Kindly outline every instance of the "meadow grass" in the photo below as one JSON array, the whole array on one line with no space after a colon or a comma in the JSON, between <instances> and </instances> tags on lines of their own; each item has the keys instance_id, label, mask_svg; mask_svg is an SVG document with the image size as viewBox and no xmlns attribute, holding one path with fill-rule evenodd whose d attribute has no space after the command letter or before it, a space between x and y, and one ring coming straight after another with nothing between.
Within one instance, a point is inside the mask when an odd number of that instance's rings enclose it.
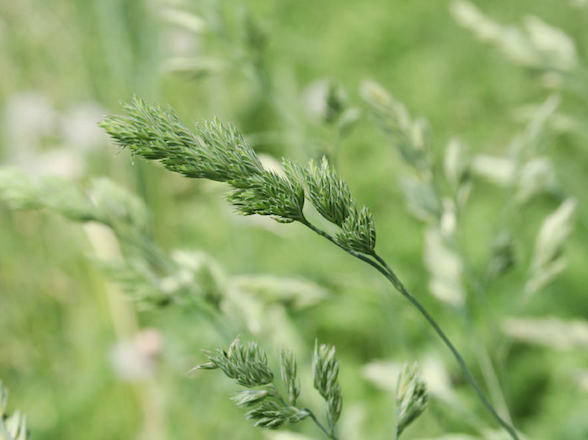
<instances>
[{"instance_id":1,"label":"meadow grass","mask_svg":"<svg viewBox=\"0 0 588 440\"><path fill-rule=\"evenodd\" d=\"M238 333L256 340L274 354L287 345L296 354L301 382L310 388L311 354L315 339L337 347L345 405L339 422L342 438L381 437L394 431L394 391L403 360L418 360L433 397L421 420L403 432L403 438L433 438L459 431L473 438L492 437L495 426L460 378L458 370L417 315L398 298L383 299L387 284L299 224L282 225L234 217L220 196L222 187L181 179L108 147L105 137L88 128L134 94L173 106L185 121L214 118L233 122L262 158L264 168L282 155L302 164L326 154L357 200L369 207L378 231L378 249L450 336L502 417L509 419L530 438L586 438L585 309L583 251L587 241L585 108L578 90L565 86L553 100L542 69L517 65L461 28L450 2L332 2L312 4L207 1L178 7L210 26L205 32L161 11L159 3L120 1L28 0L0 5L0 52L2 120L1 166L19 166L25 173L8 174L8 189L30 180L38 190L37 211L15 210L3 189L0 220L0 377L11 391L10 406L24 411L34 438L164 438L259 437L227 397L234 389L216 374L186 379L185 372L203 360L200 348L226 347ZM524 30L528 13L570 35L581 67L585 58L585 11L580 2L501 2L478 6L489 19ZM404 109L414 141L432 139L430 158L415 167L398 148L404 134L382 127L361 86L368 77L378 81ZM90 226L72 207L82 200L93 209L111 207L116 226L101 218L103 229ZM169 59L198 60L203 75L170 74ZM146 209L132 207L130 216L121 215L119 195L128 193ZM514 159L519 179L511 180L493 171L498 163L512 169ZM316 427L306 422L297 428L307 437L317 436ZM320 398L302 392L312 408L320 408ZM569 227L573 210L577 219L576 230ZM220 320L218 305L222 303L227 317ZM141 234L132 232L142 215ZM428 127L413 115L426 115ZM64 179L45 178L59 171Z\"/></svg>"}]
</instances>

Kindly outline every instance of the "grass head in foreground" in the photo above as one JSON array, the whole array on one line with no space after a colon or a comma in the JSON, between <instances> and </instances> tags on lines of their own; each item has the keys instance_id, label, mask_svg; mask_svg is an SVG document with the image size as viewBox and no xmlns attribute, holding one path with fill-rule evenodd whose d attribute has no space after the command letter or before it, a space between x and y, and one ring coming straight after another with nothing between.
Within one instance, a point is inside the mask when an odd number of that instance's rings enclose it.
<instances>
[{"instance_id":1,"label":"grass head in foreground","mask_svg":"<svg viewBox=\"0 0 588 440\"><path fill-rule=\"evenodd\" d=\"M194 133L188 130L171 108L148 104L139 98L134 99L124 106L126 113L121 116L109 116L100 123L119 147L130 149L132 153L150 160L158 160L168 169L192 178L203 178L226 183L232 188L226 197L239 214L269 216L279 222L286 223L299 222L353 256L370 265L383 275L426 319L450 350L460 366L465 378L472 386L487 409L515 440L519 438L514 428L500 417L473 377L461 355L430 314L403 284L381 256L376 253L376 230L370 210L366 207L359 208L347 184L324 159L318 164L311 160L306 167L284 159L282 163L285 174L281 175L264 169L257 155L234 126L214 120L196 125ZM337 227L338 232L332 235L309 221L303 211L306 202L310 202L323 218ZM337 394L331 389L331 398Z\"/></svg>"},{"instance_id":2,"label":"grass head in foreground","mask_svg":"<svg viewBox=\"0 0 588 440\"><path fill-rule=\"evenodd\" d=\"M341 412L342 400L338 378L339 364L335 357L335 347L316 344L313 359L313 370L314 386L325 401L327 420L327 426L320 422L310 409L296 406L301 387L297 375L297 363L291 351L282 349L280 353L280 369L282 382L286 391L286 397L281 393L275 381L275 375L269 366L265 351L254 342L244 345L236 338L226 350L218 349L213 352L206 352L209 361L193 369L205 370L220 369L228 377L235 380L237 384L248 389L237 393L231 398L237 406L251 408L246 414L247 418L254 421L254 426L269 429L276 429L288 424L295 424L307 418L311 418L329 438L336 440L335 427Z\"/></svg>"}]
</instances>

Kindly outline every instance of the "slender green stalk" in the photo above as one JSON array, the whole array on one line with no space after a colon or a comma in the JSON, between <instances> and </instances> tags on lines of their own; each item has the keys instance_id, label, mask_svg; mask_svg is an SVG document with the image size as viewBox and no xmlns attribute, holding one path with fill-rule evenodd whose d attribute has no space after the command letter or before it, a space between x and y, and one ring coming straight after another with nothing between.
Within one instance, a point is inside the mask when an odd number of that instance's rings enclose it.
<instances>
[{"instance_id":1,"label":"slender green stalk","mask_svg":"<svg viewBox=\"0 0 588 440\"><path fill-rule=\"evenodd\" d=\"M450 350L458 363L466 379L474 389L483 404L496 420L510 435L515 440L519 440L518 435L513 427L502 418L496 411L491 403L485 395L474 378L461 355L434 319L417 299L408 290L385 261L377 254L373 252L372 256L376 261L373 260L367 256L356 252L345 247L336 242L334 238L324 231L321 230L307 221L303 221L302 223L318 234L332 242L350 254L372 266L387 278L398 292L402 294L421 314L429 323Z\"/></svg>"},{"instance_id":2,"label":"slender green stalk","mask_svg":"<svg viewBox=\"0 0 588 440\"><path fill-rule=\"evenodd\" d=\"M453 354L459 365L466 379L475 390L483 404L499 423L499 424L505 428L514 440L519 440L518 435L513 427L508 423L498 414L473 377L463 358L459 352L451 342L433 318L424 307L406 288L383 259L374 252L374 258L383 266L376 269L383 273L400 293L411 302L430 324Z\"/></svg>"},{"instance_id":3,"label":"slender green stalk","mask_svg":"<svg viewBox=\"0 0 588 440\"><path fill-rule=\"evenodd\" d=\"M132 102L125 105L127 115L106 118L101 124L119 146L128 148L147 159L161 161L166 168L192 178L203 178L228 183L232 188L227 197L228 201L235 206L240 214L269 216L281 223L299 222L353 256L375 268L423 315L450 350L460 366L465 377L475 390L484 405L501 425L505 428L514 440L519 440L516 430L500 417L473 377L461 355L425 308L406 288L389 266L374 250L376 242L376 231L371 213L367 207L359 208L352 196L347 183L330 167L325 157L319 164L311 160L306 169L284 158L283 164L284 177L264 169L257 155L234 126L223 124L217 120L206 122L198 126L196 135L190 132L172 110L146 103L135 97ZM340 228L340 232L333 236L310 223L303 214L305 200L310 201L322 217ZM251 414L255 418L263 417L265 408ZM333 430L324 428L330 438L334 438ZM328 400L325 390L319 391ZM335 413L337 419L339 409L335 408Z\"/></svg>"},{"instance_id":4,"label":"slender green stalk","mask_svg":"<svg viewBox=\"0 0 588 440\"><path fill-rule=\"evenodd\" d=\"M500 410L505 420L512 425L512 419L498 375L485 345L475 342L480 339L480 332L474 323L472 312L467 306L461 308L462 317L465 323L473 345L475 354L491 398L495 406ZM490 276L489 271L479 276L469 262L468 258L464 258L466 270L466 274L473 287L474 296L478 306L484 306L488 304L487 293ZM498 325L491 313L487 312L484 317L486 325L489 331L496 335L498 329ZM466 255L459 239L456 239L454 243L456 247L462 255ZM458 217L462 223L464 213L458 207ZM487 311L488 307L483 309Z\"/></svg>"},{"instance_id":5,"label":"slender green stalk","mask_svg":"<svg viewBox=\"0 0 588 440\"><path fill-rule=\"evenodd\" d=\"M310 409L306 408L302 408L302 410L308 412L309 416L315 423L330 439L334 440L338 440L337 436L331 431L326 428L318 419Z\"/></svg>"},{"instance_id":6,"label":"slender green stalk","mask_svg":"<svg viewBox=\"0 0 588 440\"><path fill-rule=\"evenodd\" d=\"M346 252L355 257L377 268L377 264L372 260L365 255L358 252L352 250L344 246L339 243L329 234L310 223L306 219L300 220L300 222L319 235L325 238Z\"/></svg>"},{"instance_id":7,"label":"slender green stalk","mask_svg":"<svg viewBox=\"0 0 588 440\"><path fill-rule=\"evenodd\" d=\"M272 382L271 384L267 385L267 390L270 396L271 396L277 399L282 405L286 407L291 405L287 402L286 402L277 388Z\"/></svg>"}]
</instances>

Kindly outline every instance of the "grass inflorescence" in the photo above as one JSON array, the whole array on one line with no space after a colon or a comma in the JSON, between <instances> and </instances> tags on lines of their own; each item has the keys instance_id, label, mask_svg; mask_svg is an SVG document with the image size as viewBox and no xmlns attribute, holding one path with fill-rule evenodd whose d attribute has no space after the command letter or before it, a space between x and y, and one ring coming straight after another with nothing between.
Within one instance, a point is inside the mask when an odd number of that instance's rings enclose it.
<instances>
[{"instance_id":1,"label":"grass inflorescence","mask_svg":"<svg viewBox=\"0 0 588 440\"><path fill-rule=\"evenodd\" d=\"M240 214L249 215L256 214L270 216L280 222L299 222L355 257L375 268L406 298L419 310L454 355L467 381L472 385L482 402L495 418L509 433L513 439L519 440L515 429L498 414L473 377L460 353L423 305L412 295L385 261L375 250L376 232L371 213L367 207L359 209L345 182L323 158L319 166L312 161L305 167L284 160L284 176L263 170L255 153L234 127L226 128L217 121L197 125L195 134L189 133L173 110L149 104L135 97L130 103L124 104L126 115L106 117L100 124L120 147L130 149L133 154L162 162L166 168L190 177L205 178L228 183L232 188L228 198ZM423 123L416 121L412 143L403 143L405 149L415 145L424 153L406 157L426 173L427 136ZM309 221L303 213L305 200L309 200L322 217L340 229L334 236ZM329 404L329 421L333 422L339 417L340 397L336 389L318 389ZM407 114L384 95L368 91L368 96L376 96L374 107L392 106L393 113L399 113L406 124L411 124ZM403 133L403 125L388 128L393 133Z\"/></svg>"}]
</instances>

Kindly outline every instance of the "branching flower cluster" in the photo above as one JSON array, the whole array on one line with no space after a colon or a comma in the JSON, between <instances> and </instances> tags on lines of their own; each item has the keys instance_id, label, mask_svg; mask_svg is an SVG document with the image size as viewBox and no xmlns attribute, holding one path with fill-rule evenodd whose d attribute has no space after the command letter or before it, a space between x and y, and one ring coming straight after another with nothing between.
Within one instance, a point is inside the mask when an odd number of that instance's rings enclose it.
<instances>
[{"instance_id":1,"label":"branching flower cluster","mask_svg":"<svg viewBox=\"0 0 588 440\"><path fill-rule=\"evenodd\" d=\"M264 351L254 342L249 343L248 346L243 346L238 339L235 339L227 351L217 349L215 353L207 352L209 362L198 366L198 369L221 369L227 377L236 380L239 385L249 388L266 385L272 383L274 379L274 375L267 363L267 357Z\"/></svg>"},{"instance_id":2,"label":"branching flower cluster","mask_svg":"<svg viewBox=\"0 0 588 440\"><path fill-rule=\"evenodd\" d=\"M475 307L485 308L488 304L480 299L487 295L490 282L504 275L515 266L521 264L517 249L522 243L515 228L520 209L536 196L548 194L560 199L564 191L558 186L553 163L544 153L550 131L547 123L558 107L559 98L552 96L541 105L521 133L514 137L507 152L503 155L473 154L459 139L452 139L445 150L442 168L434 166L432 143L429 138L426 122L419 119L413 120L403 105L382 87L372 82L365 82L362 88L362 95L374 118L409 168L410 176L400 180L408 209L426 225L424 261L430 274L429 289L433 295L463 317L476 315ZM566 266L565 258L561 258L563 244L570 231L572 218L577 204L574 198L566 198L555 212L545 219L540 229L533 252L524 289L526 302L541 288L551 281ZM505 189L505 200L497 218L493 239L487 250L487 261L481 271L470 263L469 251L463 239L468 201L475 183L474 177L482 177ZM481 344L476 354L481 367L482 374L493 400L492 405L478 392L485 405L514 439L518 436L511 425L507 401L489 354ZM472 341L482 338L469 319L465 319ZM506 417L507 423L494 413L493 405L497 406ZM466 379L469 374L457 355ZM475 381L468 379L476 389Z\"/></svg>"},{"instance_id":3,"label":"branching flower cluster","mask_svg":"<svg viewBox=\"0 0 588 440\"><path fill-rule=\"evenodd\" d=\"M187 129L172 110L156 105L150 105L135 97L129 104L125 104L126 116L110 116L100 123L119 146L147 159L158 160L169 170L194 178L204 178L227 183L233 188L227 195L228 201L236 207L238 213L245 215L265 215L284 223L299 222L309 225L303 211L306 198L325 219L341 228L341 232L334 238L340 245L356 252L370 254L374 251L376 234L371 212L365 207L360 209L352 197L347 183L339 177L324 158L318 166L312 160L306 168L287 160L283 161L284 176L263 168L257 155L234 127L215 120L197 125L194 134Z\"/></svg>"},{"instance_id":4,"label":"branching flower cluster","mask_svg":"<svg viewBox=\"0 0 588 440\"><path fill-rule=\"evenodd\" d=\"M319 346L317 341L315 345L313 360L313 376L314 386L325 400L327 404L327 414L330 432L334 434L334 427L339 418L342 406L341 390L338 381L339 366L335 356L335 348L323 344Z\"/></svg>"},{"instance_id":5,"label":"branching flower cluster","mask_svg":"<svg viewBox=\"0 0 588 440\"><path fill-rule=\"evenodd\" d=\"M297 377L297 363L291 351L282 349L280 353L280 366L282 381L286 390L287 398L283 397L274 382L274 375L268 364L266 353L254 341L244 345L236 338L226 351L219 349L213 352L206 352L209 361L194 368L204 370L221 369L226 376L234 380L240 385L249 389L238 392L231 398L237 406L252 408L245 416L254 421L254 426L269 429L276 429L286 424L294 424L309 417L332 439L336 439L335 426L340 414L342 403L340 388L337 380L339 368L334 348L324 345L316 346L313 359L314 386L325 400L327 408L328 430L308 408L299 408L296 403L300 393L300 383Z\"/></svg>"},{"instance_id":6,"label":"branching flower cluster","mask_svg":"<svg viewBox=\"0 0 588 440\"><path fill-rule=\"evenodd\" d=\"M371 213L367 207L359 208L350 193L348 186L329 165L325 158L317 165L313 160L305 168L287 160L283 161L283 175L263 169L256 154L234 127L222 124L216 120L197 125L195 134L190 132L171 109L149 104L135 97L129 104L125 104L126 115L108 117L100 123L119 146L147 159L158 160L167 168L190 177L211 179L229 184L232 189L227 198L242 215L267 215L283 223L299 222L353 256L367 263L379 272L421 313L452 353L459 365L465 378L475 390L483 404L514 440L519 440L515 429L500 416L478 385L461 355L433 318L416 297L410 293L387 263L375 252L376 234ZM274 392L274 400L267 400L268 395L247 393L238 401L243 403L260 402L255 410L249 413L258 426L275 427L310 416L330 438L334 438L333 427L340 415L341 399L337 378L338 365L334 360L334 350L320 346L315 351L314 374L315 386L326 401L329 427L324 428L312 414L292 413L292 406ZM390 99L383 90L371 85L366 92L368 100L384 122L388 120L394 122L385 128L396 140L406 160L414 167L421 171L426 181L422 188L430 188L429 153L430 142L426 125L420 121L411 121L405 109ZM238 343L230 352L217 352L204 367L221 368L229 377L236 378L244 385L267 386L271 380L264 360L257 348L251 347L241 353ZM321 216L339 228L336 234L332 235L309 222L304 214L305 200L309 200ZM296 385L286 379L290 403L297 398ZM247 371L248 361L259 370ZM294 371L291 366L284 366L283 371Z\"/></svg>"},{"instance_id":7,"label":"branching flower cluster","mask_svg":"<svg viewBox=\"0 0 588 440\"><path fill-rule=\"evenodd\" d=\"M417 363L410 364L406 363L404 366L399 377L398 382L396 399L397 403L396 438L398 438L405 428L411 424L415 419L419 417L426 408L429 401L429 396L426 384L421 378L420 373L420 369Z\"/></svg>"}]
</instances>

